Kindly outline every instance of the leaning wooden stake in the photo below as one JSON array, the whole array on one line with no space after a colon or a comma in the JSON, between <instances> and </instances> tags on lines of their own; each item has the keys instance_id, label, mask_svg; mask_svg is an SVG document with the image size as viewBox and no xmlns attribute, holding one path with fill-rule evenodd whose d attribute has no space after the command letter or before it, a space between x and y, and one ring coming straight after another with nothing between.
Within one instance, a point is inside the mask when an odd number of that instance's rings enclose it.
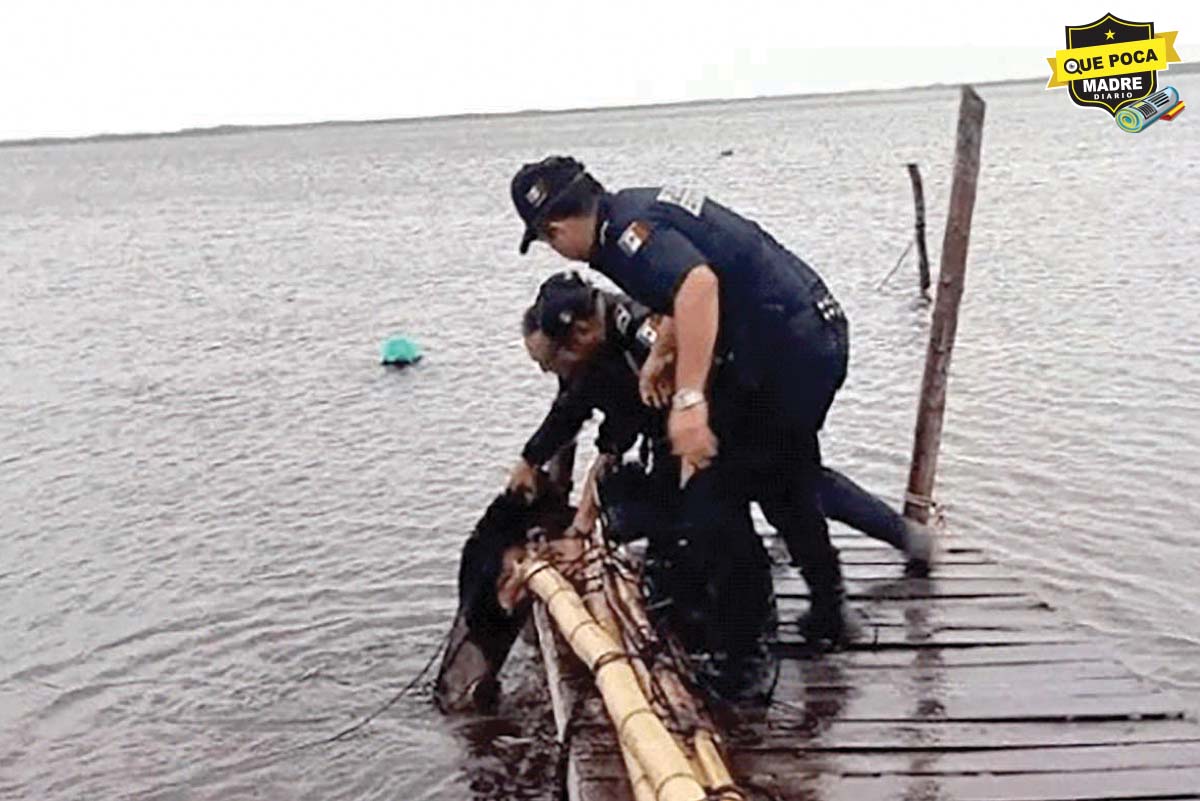
<instances>
[{"instance_id":1,"label":"leaning wooden stake","mask_svg":"<svg viewBox=\"0 0 1200 801\"><path fill-rule=\"evenodd\" d=\"M705 791L693 772L688 760L651 708L622 649L588 611L572 585L550 563L534 558L524 565L524 577L529 590L540 598L570 647L590 669L623 748L627 748L646 775L657 801L700 801L706 797Z\"/></svg>"},{"instance_id":2,"label":"leaning wooden stake","mask_svg":"<svg viewBox=\"0 0 1200 801\"><path fill-rule=\"evenodd\" d=\"M919 403L912 461L904 511L905 516L920 522L928 522L944 416L948 370L957 327L958 310L963 290L970 226L975 202L985 104L970 86L963 86L959 113L955 163L949 210L943 242L938 288Z\"/></svg>"},{"instance_id":3,"label":"leaning wooden stake","mask_svg":"<svg viewBox=\"0 0 1200 801\"><path fill-rule=\"evenodd\" d=\"M925 227L925 206L922 181L917 163L908 163L907 167L912 184L915 210L915 238L918 254L919 280L920 291L923 297L928 298L931 281L926 244Z\"/></svg>"}]
</instances>

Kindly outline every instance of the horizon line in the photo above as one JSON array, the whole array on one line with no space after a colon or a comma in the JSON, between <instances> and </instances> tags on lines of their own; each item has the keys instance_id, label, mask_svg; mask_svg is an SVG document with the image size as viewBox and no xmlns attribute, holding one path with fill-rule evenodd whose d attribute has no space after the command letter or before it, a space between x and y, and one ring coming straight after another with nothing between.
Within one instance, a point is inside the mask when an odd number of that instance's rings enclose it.
<instances>
[{"instance_id":1,"label":"horizon line","mask_svg":"<svg viewBox=\"0 0 1200 801\"><path fill-rule=\"evenodd\" d=\"M183 128L175 130L93 134L74 136L45 136L0 140L0 148L51 146L151 139L232 135L252 132L329 127L405 124L459 120L548 116L594 112L644 110L715 105L732 105L770 100L791 100L827 97L937 90L960 86L997 86L1047 81L1045 76L1028 77L972 82L939 82L898 87L717 98L704 98L674 101L546 109L534 108L510 111L480 112L467 112L421 116L357 119L337 119L282 123L248 124L233 123ZM1200 71L1200 62L1184 62L1176 67L1176 71L1189 72Z\"/></svg>"}]
</instances>

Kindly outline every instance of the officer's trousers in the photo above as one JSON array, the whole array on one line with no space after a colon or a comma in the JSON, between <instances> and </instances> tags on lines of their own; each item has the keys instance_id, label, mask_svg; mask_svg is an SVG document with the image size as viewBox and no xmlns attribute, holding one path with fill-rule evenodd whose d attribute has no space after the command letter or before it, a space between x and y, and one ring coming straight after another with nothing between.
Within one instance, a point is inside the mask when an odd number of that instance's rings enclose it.
<instances>
[{"instance_id":1,"label":"officer's trousers","mask_svg":"<svg viewBox=\"0 0 1200 801\"><path fill-rule=\"evenodd\" d=\"M907 527L902 517L896 510L840 472L824 467L819 476L819 493L822 506L827 519L843 523L872 538L886 543L897 549L904 549L907 541Z\"/></svg>"},{"instance_id":2,"label":"officer's trousers","mask_svg":"<svg viewBox=\"0 0 1200 801\"><path fill-rule=\"evenodd\" d=\"M681 534L686 543L679 551L682 585L677 602L700 606L705 623L705 649L736 657L754 653L762 635L769 633L775 622L774 601L769 558L751 520L747 497L740 491L741 483L717 465L693 475L681 494Z\"/></svg>"},{"instance_id":3,"label":"officer's trousers","mask_svg":"<svg viewBox=\"0 0 1200 801\"><path fill-rule=\"evenodd\" d=\"M779 327L778 340L771 343L772 363L757 386L738 385L736 374L726 369L716 375L713 390L713 428L720 440L719 462L726 473L736 477L746 497L758 501L771 525L779 531L795 564L799 566L809 586L814 614L825 614L837 610L841 604L842 578L838 554L830 540L821 494L824 477L818 436L838 388L844 383L848 361L848 327L843 317L827 321L813 310L803 310Z\"/></svg>"}]
</instances>

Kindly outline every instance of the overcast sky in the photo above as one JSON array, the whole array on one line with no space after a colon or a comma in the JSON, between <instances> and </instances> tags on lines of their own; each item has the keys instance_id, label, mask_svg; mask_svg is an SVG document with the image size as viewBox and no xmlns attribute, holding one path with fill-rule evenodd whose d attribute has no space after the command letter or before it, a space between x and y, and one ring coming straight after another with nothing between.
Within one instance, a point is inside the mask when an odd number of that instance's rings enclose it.
<instances>
[{"instance_id":1,"label":"overcast sky","mask_svg":"<svg viewBox=\"0 0 1200 801\"><path fill-rule=\"evenodd\" d=\"M58 0L1 0L0 5L0 139L166 130L224 124L263 124L634 104L1049 76L1045 59L1063 45L1064 25L1088 23L1108 10L1133 21L1154 21L1157 30L1180 30L1177 47L1184 61L1200 59L1200 2L1059 2L927 2L923 3L809 2L598 0L329 2L325 0L117 0L85 2Z\"/></svg>"}]
</instances>

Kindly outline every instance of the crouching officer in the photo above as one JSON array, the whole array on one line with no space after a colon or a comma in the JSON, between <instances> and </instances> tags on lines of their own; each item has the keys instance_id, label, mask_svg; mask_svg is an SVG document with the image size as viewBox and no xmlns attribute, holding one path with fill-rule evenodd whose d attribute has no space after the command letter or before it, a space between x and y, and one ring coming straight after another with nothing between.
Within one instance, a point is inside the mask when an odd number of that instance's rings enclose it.
<instances>
[{"instance_id":1,"label":"crouching officer","mask_svg":"<svg viewBox=\"0 0 1200 801\"><path fill-rule=\"evenodd\" d=\"M553 157L522 167L511 182L512 200L526 227L519 246L523 254L534 240L544 241L565 258L585 262L607 276L636 300L668 318L658 342L676 345L675 385L667 431L687 484L682 511L685 518L712 513L711 498L719 498L728 520L737 520L750 499L758 500L768 519L779 531L809 585L812 606L802 623L808 641L837 645L844 639L843 588L838 552L832 546L818 494L821 463L818 435L835 394L845 380L848 357L848 324L839 306L815 271L752 222L692 190L664 187L627 189L611 195L572 157ZM642 388L653 385L665 364L653 353L643 369Z\"/></svg>"},{"instance_id":2,"label":"crouching officer","mask_svg":"<svg viewBox=\"0 0 1200 801\"><path fill-rule=\"evenodd\" d=\"M527 442L509 477L509 489L533 494L538 469L575 438L597 409L604 415L595 443L601 458L586 478L573 528L579 534L590 534L599 512L595 490L597 473L631 448L642 433L651 438L665 437L661 414L641 402L638 389L638 368L648 355L655 336L655 322L649 309L620 294L602 293L582 280L576 272L553 275L542 284L534 304L523 315L522 332L527 353L545 371L559 377L559 390L545 418Z\"/></svg>"},{"instance_id":3,"label":"crouching officer","mask_svg":"<svg viewBox=\"0 0 1200 801\"><path fill-rule=\"evenodd\" d=\"M662 411L643 404L639 394L639 371L657 339L655 314L626 296L597 289L572 272L549 277L523 320L526 349L543 370L560 376L560 390L546 418L527 443L510 479L510 489L531 490L531 473L574 436L596 408L605 414L596 445L609 467L601 476L591 473L585 483L574 528L585 533L591 530L602 501L607 535L622 540L648 538L655 568L646 573L655 579L654 600L663 602L666 617L689 650L714 654L715 688L727 696L747 700L762 692L772 670L761 639L773 626L774 612L769 559L744 507L725 511L716 496L706 495L694 503L709 503L708 513L680 521L679 461L669 452ZM641 439L640 461L616 467L617 458ZM661 406L670 401L669 376L652 391Z\"/></svg>"}]
</instances>

